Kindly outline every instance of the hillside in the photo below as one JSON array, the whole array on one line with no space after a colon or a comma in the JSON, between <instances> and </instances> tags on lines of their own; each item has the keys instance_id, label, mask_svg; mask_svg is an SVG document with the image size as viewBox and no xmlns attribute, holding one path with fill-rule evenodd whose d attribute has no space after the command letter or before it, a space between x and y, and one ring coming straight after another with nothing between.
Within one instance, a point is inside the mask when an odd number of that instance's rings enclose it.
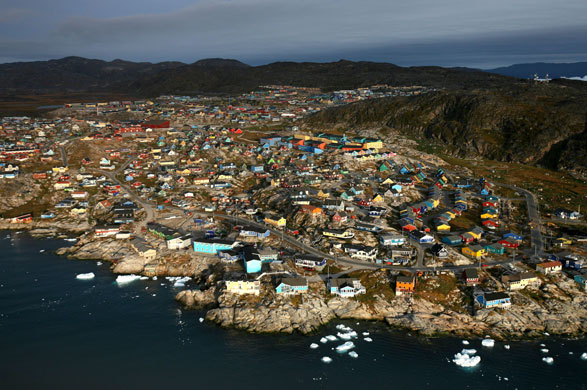
<instances>
[{"instance_id":1,"label":"hillside","mask_svg":"<svg viewBox=\"0 0 587 390\"><path fill-rule=\"evenodd\" d=\"M536 84L528 82L521 82L505 88L444 91L414 97L382 99L357 103L325 110L308 118L306 124L311 127L326 128L334 126L356 130L377 127L394 129L412 138L441 146L445 153L463 157L482 157L495 160L542 165L550 168L573 170L585 174L587 170L587 87L582 87L581 82L562 84Z\"/></svg>"},{"instance_id":2,"label":"hillside","mask_svg":"<svg viewBox=\"0 0 587 390\"><path fill-rule=\"evenodd\" d=\"M470 88L504 86L512 81L507 77L464 68L416 67L406 68L387 63L341 61L330 63L306 63L280 62L259 66L250 66L236 60L215 58L201 60L188 65L179 62L147 63L138 63L120 60L108 61L72 57L57 60L0 64L0 96L47 93L104 92L150 97L165 94L232 93L247 92L265 84L281 84L321 88L325 90L346 89L377 84L387 84L396 86L411 85L422 85L440 88Z\"/></svg>"},{"instance_id":3,"label":"hillside","mask_svg":"<svg viewBox=\"0 0 587 390\"><path fill-rule=\"evenodd\" d=\"M140 63L120 60L106 61L76 57L68 57L58 60L23 62L0 64L0 95L42 93L86 92L109 90L109 92L125 92L129 89L124 87L130 82L165 70L185 65L179 62L165 62L154 64L146 62Z\"/></svg>"},{"instance_id":4,"label":"hillside","mask_svg":"<svg viewBox=\"0 0 587 390\"><path fill-rule=\"evenodd\" d=\"M587 76L587 62L565 63L549 63L539 62L535 63L516 64L509 66L485 70L488 72L508 76L522 78L526 79L535 77L533 76L538 73L539 77L544 77L547 73L551 79L565 77L582 77Z\"/></svg>"}]
</instances>

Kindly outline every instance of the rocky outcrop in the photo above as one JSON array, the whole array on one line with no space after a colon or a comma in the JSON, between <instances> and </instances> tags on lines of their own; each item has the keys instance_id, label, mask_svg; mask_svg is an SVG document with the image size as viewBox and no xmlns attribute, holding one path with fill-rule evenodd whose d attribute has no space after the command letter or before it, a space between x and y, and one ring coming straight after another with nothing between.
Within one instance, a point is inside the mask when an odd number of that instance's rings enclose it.
<instances>
[{"instance_id":1,"label":"rocky outcrop","mask_svg":"<svg viewBox=\"0 0 587 390\"><path fill-rule=\"evenodd\" d=\"M301 297L283 297L267 294L257 297L214 293L209 290L205 292L197 291L183 291L175 298L188 308L208 308L205 318L224 327L232 327L252 332L311 333L335 318L385 321L390 326L415 331L428 336L448 334L461 337L489 335L498 339L525 338L542 336L545 332L562 335L579 335L587 332L587 299L584 293L567 300L554 299L545 301L544 306L530 299L526 302L517 302L508 309L480 309L473 315L448 309L447 307L420 299L397 297L390 302L378 297L372 302L364 303L354 299L328 298L316 293L311 293Z\"/></svg>"}]
</instances>

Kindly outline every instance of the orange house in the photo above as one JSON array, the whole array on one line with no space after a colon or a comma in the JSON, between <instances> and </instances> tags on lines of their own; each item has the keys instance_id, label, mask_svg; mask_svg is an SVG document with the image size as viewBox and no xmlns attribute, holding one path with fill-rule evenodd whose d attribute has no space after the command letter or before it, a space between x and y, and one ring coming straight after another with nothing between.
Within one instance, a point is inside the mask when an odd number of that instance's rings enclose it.
<instances>
[{"instance_id":1,"label":"orange house","mask_svg":"<svg viewBox=\"0 0 587 390\"><path fill-rule=\"evenodd\" d=\"M415 275L403 276L405 275L399 275L396 279L396 287L395 289L396 295L409 294L413 293L415 289L416 280Z\"/></svg>"},{"instance_id":2,"label":"orange house","mask_svg":"<svg viewBox=\"0 0 587 390\"><path fill-rule=\"evenodd\" d=\"M319 207L314 206L310 205L302 205L301 207L301 211L304 213L308 214L317 215L322 213L322 209Z\"/></svg>"}]
</instances>

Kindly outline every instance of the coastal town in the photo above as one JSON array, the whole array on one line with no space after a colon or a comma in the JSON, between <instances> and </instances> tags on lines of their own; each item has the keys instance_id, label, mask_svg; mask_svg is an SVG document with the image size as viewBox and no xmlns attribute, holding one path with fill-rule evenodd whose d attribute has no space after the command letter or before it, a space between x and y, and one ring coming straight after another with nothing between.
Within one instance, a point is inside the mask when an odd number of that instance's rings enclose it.
<instances>
[{"instance_id":1,"label":"coastal town","mask_svg":"<svg viewBox=\"0 0 587 390\"><path fill-rule=\"evenodd\" d=\"M67 103L42 118L8 117L0 119L0 186L4 195L0 203L2 229L26 229L33 235L63 237L77 242L60 250L59 254L78 259L108 261L120 284L146 278L168 277L175 285L179 303L204 312L209 321L254 332L311 332L335 318L373 319L426 334L489 335L499 338L535 337L544 333L574 335L587 331L586 224L579 205L563 201L540 204L542 197L526 188L490 177L414 148L410 140L370 129L360 133L311 127L304 118L332 106L381 97L421 95L433 90L417 86L397 87L379 86L324 93L317 89L285 86L268 86L234 97L195 96L162 96L153 100Z\"/></svg>"}]
</instances>

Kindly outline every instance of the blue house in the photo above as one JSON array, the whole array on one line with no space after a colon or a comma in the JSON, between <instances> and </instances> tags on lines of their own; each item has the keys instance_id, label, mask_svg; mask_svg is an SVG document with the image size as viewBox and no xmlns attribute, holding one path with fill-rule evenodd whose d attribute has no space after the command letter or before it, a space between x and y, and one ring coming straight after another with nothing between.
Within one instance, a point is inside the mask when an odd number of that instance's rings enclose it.
<instances>
[{"instance_id":1,"label":"blue house","mask_svg":"<svg viewBox=\"0 0 587 390\"><path fill-rule=\"evenodd\" d=\"M583 290L587 290L587 279L585 279L585 277L581 275L576 275L574 276L574 280Z\"/></svg>"},{"instance_id":2,"label":"blue house","mask_svg":"<svg viewBox=\"0 0 587 390\"><path fill-rule=\"evenodd\" d=\"M264 172L264 166L262 165L252 165L251 167L251 171L254 173L259 173Z\"/></svg>"},{"instance_id":3,"label":"blue house","mask_svg":"<svg viewBox=\"0 0 587 390\"><path fill-rule=\"evenodd\" d=\"M263 239L269 237L270 233L271 232L267 229L263 229L252 227L245 227L240 231L240 235L246 237L251 237Z\"/></svg>"},{"instance_id":4,"label":"blue house","mask_svg":"<svg viewBox=\"0 0 587 390\"><path fill-rule=\"evenodd\" d=\"M458 245L462 243L462 238L458 236L446 236L441 239L441 241L446 244L453 246Z\"/></svg>"},{"instance_id":5,"label":"blue house","mask_svg":"<svg viewBox=\"0 0 587 390\"><path fill-rule=\"evenodd\" d=\"M493 292L491 293L485 293L477 297L477 301L482 307L487 308L503 308L511 306L511 299L508 293L502 292Z\"/></svg>"},{"instance_id":6,"label":"blue house","mask_svg":"<svg viewBox=\"0 0 587 390\"><path fill-rule=\"evenodd\" d=\"M199 253L212 254L217 255L218 251L225 250L229 250L234 248L236 244L236 241L222 239L208 238L204 238L200 239L193 239L194 252Z\"/></svg>"},{"instance_id":7,"label":"blue house","mask_svg":"<svg viewBox=\"0 0 587 390\"><path fill-rule=\"evenodd\" d=\"M503 237L504 239L511 238L517 241L522 241L523 239L524 238L520 235L516 234L512 232L508 232L503 235Z\"/></svg>"},{"instance_id":8,"label":"blue house","mask_svg":"<svg viewBox=\"0 0 587 390\"><path fill-rule=\"evenodd\" d=\"M308 291L308 283L305 278L297 277L291 277L289 278L283 278L278 281L276 289L276 293L282 295L292 295L296 294L305 293Z\"/></svg>"}]
</instances>

